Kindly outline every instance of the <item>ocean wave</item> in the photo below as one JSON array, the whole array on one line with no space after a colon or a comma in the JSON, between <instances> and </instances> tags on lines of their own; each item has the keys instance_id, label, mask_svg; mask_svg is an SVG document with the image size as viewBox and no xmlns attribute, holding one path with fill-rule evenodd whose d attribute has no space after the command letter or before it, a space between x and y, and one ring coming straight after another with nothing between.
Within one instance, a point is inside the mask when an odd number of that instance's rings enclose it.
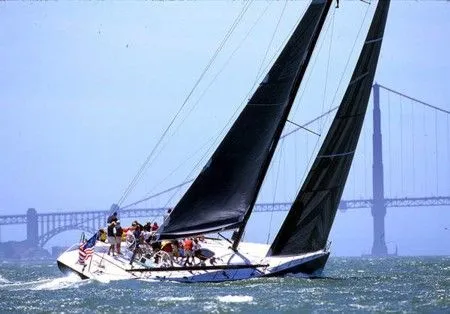
<instances>
[{"instance_id":1,"label":"ocean wave","mask_svg":"<svg viewBox=\"0 0 450 314\"><path fill-rule=\"evenodd\" d=\"M28 282L21 281L9 282L7 286L9 290L21 290L28 289L30 286L42 283L43 282L51 280L49 279L37 279L39 280L27 281ZM17 287L20 289L15 289Z\"/></svg>"},{"instance_id":2,"label":"ocean wave","mask_svg":"<svg viewBox=\"0 0 450 314\"><path fill-rule=\"evenodd\" d=\"M88 282L88 280L83 280L78 276L76 274L72 274L68 276L52 279L47 279L34 283L34 285L30 287L27 287L31 290L57 290L69 288L77 288L85 282Z\"/></svg>"},{"instance_id":3,"label":"ocean wave","mask_svg":"<svg viewBox=\"0 0 450 314\"><path fill-rule=\"evenodd\" d=\"M11 282L2 276L0 274L0 283L3 284L11 284Z\"/></svg>"},{"instance_id":4,"label":"ocean wave","mask_svg":"<svg viewBox=\"0 0 450 314\"><path fill-rule=\"evenodd\" d=\"M253 297L252 296L240 295L229 295L225 296L219 296L217 297L218 301L226 303L249 303L253 301Z\"/></svg>"},{"instance_id":5,"label":"ocean wave","mask_svg":"<svg viewBox=\"0 0 450 314\"><path fill-rule=\"evenodd\" d=\"M158 300L158 301L165 302L178 302L191 301L195 299L192 297L163 297Z\"/></svg>"},{"instance_id":6,"label":"ocean wave","mask_svg":"<svg viewBox=\"0 0 450 314\"><path fill-rule=\"evenodd\" d=\"M144 282L152 283L161 282L161 281L157 279L153 279L147 278L143 279L139 278L138 280Z\"/></svg>"}]
</instances>

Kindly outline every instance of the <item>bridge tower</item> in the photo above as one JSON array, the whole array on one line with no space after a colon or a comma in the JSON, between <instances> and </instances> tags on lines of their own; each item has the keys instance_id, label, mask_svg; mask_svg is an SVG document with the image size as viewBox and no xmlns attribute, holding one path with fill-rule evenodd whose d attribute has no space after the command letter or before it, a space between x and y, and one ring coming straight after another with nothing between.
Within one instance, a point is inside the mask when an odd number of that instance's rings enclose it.
<instances>
[{"instance_id":1,"label":"bridge tower","mask_svg":"<svg viewBox=\"0 0 450 314\"><path fill-rule=\"evenodd\" d=\"M29 208L27 212L27 241L30 246L37 247L38 245L39 240L38 227L38 216L36 210L33 208Z\"/></svg>"},{"instance_id":2,"label":"bridge tower","mask_svg":"<svg viewBox=\"0 0 450 314\"><path fill-rule=\"evenodd\" d=\"M384 195L384 175L383 171L382 148L381 119L379 96L380 87L376 82L373 87L373 99L374 103L373 114L373 191L373 205L371 210L373 218L373 237L372 256L388 256L387 247L385 241L385 223L386 209Z\"/></svg>"}]
</instances>

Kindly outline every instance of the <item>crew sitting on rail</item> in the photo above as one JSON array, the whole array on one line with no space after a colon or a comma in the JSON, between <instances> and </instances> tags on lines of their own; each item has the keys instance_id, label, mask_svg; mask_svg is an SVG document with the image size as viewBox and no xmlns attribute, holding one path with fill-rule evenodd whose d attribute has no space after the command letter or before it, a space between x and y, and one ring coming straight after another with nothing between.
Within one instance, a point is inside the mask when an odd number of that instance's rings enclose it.
<instances>
[{"instance_id":1,"label":"crew sitting on rail","mask_svg":"<svg viewBox=\"0 0 450 314\"><path fill-rule=\"evenodd\" d=\"M193 239L191 238L185 238L183 242L184 255L186 258L185 263L184 261L184 266L188 265L187 264L191 265L194 263L193 244L194 246Z\"/></svg>"},{"instance_id":2,"label":"crew sitting on rail","mask_svg":"<svg viewBox=\"0 0 450 314\"><path fill-rule=\"evenodd\" d=\"M165 240L161 242L161 251L162 251L166 252L169 258L170 262L170 263L173 267L173 256L174 256L173 252L173 248L172 241L168 240Z\"/></svg>"}]
</instances>

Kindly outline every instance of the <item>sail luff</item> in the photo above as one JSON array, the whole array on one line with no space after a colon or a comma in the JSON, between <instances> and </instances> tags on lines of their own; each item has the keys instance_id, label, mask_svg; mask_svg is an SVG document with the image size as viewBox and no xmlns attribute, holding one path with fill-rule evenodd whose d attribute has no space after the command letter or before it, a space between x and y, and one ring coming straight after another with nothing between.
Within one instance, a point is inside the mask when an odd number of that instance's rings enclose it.
<instances>
[{"instance_id":1,"label":"sail luff","mask_svg":"<svg viewBox=\"0 0 450 314\"><path fill-rule=\"evenodd\" d=\"M158 233L160 239L179 238L199 234L239 228L244 224L254 204L280 135L299 84L299 69L305 67L313 47L311 44L318 31L320 23L333 0L312 0L304 16L272 67L201 172L164 222Z\"/></svg>"},{"instance_id":2,"label":"sail luff","mask_svg":"<svg viewBox=\"0 0 450 314\"><path fill-rule=\"evenodd\" d=\"M261 187L273 156L282 133L286 120L287 120L294 101L303 78L310 60L318 39L321 33L323 26L325 23L332 1L327 1L324 8L310 42L303 61L297 71L297 74L292 88L289 95L287 108L286 108L282 119L283 123L280 123L277 130L264 165L264 171L259 175L257 190L259 191ZM243 235L247 223L253 210L258 194L256 193L246 213L242 224L233 238L233 243L232 248L236 249ZM301 27L300 23L298 27Z\"/></svg>"},{"instance_id":3,"label":"sail luff","mask_svg":"<svg viewBox=\"0 0 450 314\"><path fill-rule=\"evenodd\" d=\"M267 256L278 256L295 255L324 249L328 238L345 185L354 155L366 112L380 51L390 4L390 0L380 0L378 4L362 50L351 79L337 113L303 185L286 218L269 251Z\"/></svg>"}]
</instances>

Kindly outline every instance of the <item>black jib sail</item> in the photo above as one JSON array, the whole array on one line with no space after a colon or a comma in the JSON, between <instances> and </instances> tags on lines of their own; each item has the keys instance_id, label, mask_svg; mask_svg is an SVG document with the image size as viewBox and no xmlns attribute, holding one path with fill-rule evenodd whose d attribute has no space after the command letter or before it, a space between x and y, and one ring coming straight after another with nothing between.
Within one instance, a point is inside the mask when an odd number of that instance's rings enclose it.
<instances>
[{"instance_id":1,"label":"black jib sail","mask_svg":"<svg viewBox=\"0 0 450 314\"><path fill-rule=\"evenodd\" d=\"M315 251L325 248L326 244L350 169L365 116L381 47L387 17L389 8L390 0L379 0L366 40L350 82L340 106L327 135L302 187L270 249L267 256L294 255Z\"/></svg>"},{"instance_id":2,"label":"black jib sail","mask_svg":"<svg viewBox=\"0 0 450 314\"><path fill-rule=\"evenodd\" d=\"M332 0L313 0L302 19L271 69L201 172L165 221L159 231L159 239L178 238L197 234L238 228L244 225L253 206L280 136L307 65L328 13Z\"/></svg>"}]
</instances>

